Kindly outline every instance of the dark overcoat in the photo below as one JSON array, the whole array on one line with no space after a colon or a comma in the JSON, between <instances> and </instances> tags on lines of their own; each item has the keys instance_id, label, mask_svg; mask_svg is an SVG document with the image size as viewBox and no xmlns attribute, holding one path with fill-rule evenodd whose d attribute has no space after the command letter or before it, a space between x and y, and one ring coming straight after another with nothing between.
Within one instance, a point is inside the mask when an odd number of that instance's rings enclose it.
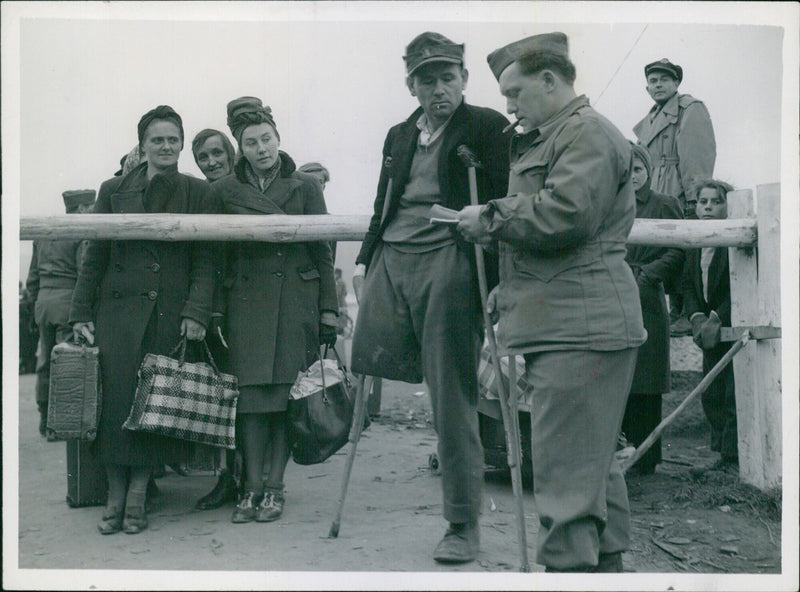
<instances>
[{"instance_id":1,"label":"dark overcoat","mask_svg":"<svg viewBox=\"0 0 800 592\"><path fill-rule=\"evenodd\" d=\"M638 284L644 326L647 332L647 340L639 349L636 368L631 389L631 393L648 394L661 394L670 391L670 353L669 314L664 291L664 283L679 281L684 262L684 253L682 249L628 244L626 260L632 268ZM636 218L659 219L683 219L682 209L677 198L651 191L647 185L636 194Z\"/></svg>"},{"instance_id":2,"label":"dark overcoat","mask_svg":"<svg viewBox=\"0 0 800 592\"><path fill-rule=\"evenodd\" d=\"M300 371L305 371L318 355L320 314L324 310L339 314L330 244L324 241L302 243L235 242L228 245L223 294L219 307L225 316L225 335L230 347L230 369L237 377L241 386L263 384L293 383ZM295 165L285 153L281 153L281 171L263 194L246 181L244 170L247 161L241 158L234 173L214 183L212 188L215 198L221 201L225 214L264 215L318 215L327 213L321 187L313 176L295 170Z\"/></svg>"},{"instance_id":3,"label":"dark overcoat","mask_svg":"<svg viewBox=\"0 0 800 592\"><path fill-rule=\"evenodd\" d=\"M444 131L437 173L443 206L459 211L471 203L467 168L457 153L462 144L474 152L483 167L476 169L478 201L483 204L506 195L508 184L509 148L510 136L502 131L509 122L503 115L491 109L462 103L453 114ZM407 184L420 132L416 124L423 111L420 106L406 121L391 127L384 142L382 163L372 219L355 263L368 267L383 232L395 216ZM489 290L497 284L497 253L487 251L485 257ZM474 273L477 279L474 246L459 239L457 244L466 252ZM476 280L475 291L475 302L480 302ZM391 179L391 194L386 196Z\"/></svg>"},{"instance_id":4,"label":"dark overcoat","mask_svg":"<svg viewBox=\"0 0 800 592\"><path fill-rule=\"evenodd\" d=\"M190 318L206 326L209 322L214 282L215 250L210 244L200 242L149 241L137 240L97 240L89 243L81 266L70 309L70 323L95 321L95 343L99 347L104 399L97 439L102 462L138 466L152 466L172 461L184 444L176 440L125 430L121 427L128 415L134 398L139 367L146 353L169 354L180 340L180 325L183 317ZM125 176L112 178L101 185L93 213L144 213L209 214L218 212L207 183L174 171L158 174L148 181L146 162Z\"/></svg>"}]
</instances>

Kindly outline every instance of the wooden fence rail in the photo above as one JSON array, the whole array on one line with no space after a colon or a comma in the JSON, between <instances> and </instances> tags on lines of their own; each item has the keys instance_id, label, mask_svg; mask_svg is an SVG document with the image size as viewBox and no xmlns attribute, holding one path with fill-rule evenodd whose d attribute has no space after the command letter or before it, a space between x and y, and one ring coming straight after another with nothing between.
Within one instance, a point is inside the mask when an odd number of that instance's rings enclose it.
<instances>
[{"instance_id":1,"label":"wooden fence rail","mask_svg":"<svg viewBox=\"0 0 800 592\"><path fill-rule=\"evenodd\" d=\"M635 220L628 243L686 248L711 247L729 247L733 327L780 328L780 184L757 186L758 216L755 212L753 190L742 190L729 193L728 220ZM367 231L370 217L364 215L278 216L141 214L108 214L21 217L19 239L96 239L181 241L186 240L300 242L318 240L361 241ZM781 484L782 440L781 339L760 339L756 337L746 345L734 360L741 479L764 490Z\"/></svg>"},{"instance_id":2,"label":"wooden fence rail","mask_svg":"<svg viewBox=\"0 0 800 592\"><path fill-rule=\"evenodd\" d=\"M20 240L49 239L106 239L129 240L153 239L170 241L193 240L300 242L315 240L360 241L367 231L370 217L365 215L326 215L304 216L140 214L102 214L82 215L73 214L56 216L20 218ZM688 248L729 246L734 247L754 246L757 238L756 221L751 218L721 220L660 220L636 219L629 239L629 243Z\"/></svg>"}]
</instances>

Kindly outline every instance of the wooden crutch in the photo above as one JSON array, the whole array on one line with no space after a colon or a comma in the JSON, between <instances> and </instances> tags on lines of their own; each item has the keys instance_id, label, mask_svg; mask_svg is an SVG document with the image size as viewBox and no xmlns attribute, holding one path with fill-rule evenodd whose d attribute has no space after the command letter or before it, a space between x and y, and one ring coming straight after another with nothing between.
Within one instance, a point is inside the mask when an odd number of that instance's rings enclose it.
<instances>
[{"instance_id":1,"label":"wooden crutch","mask_svg":"<svg viewBox=\"0 0 800 592\"><path fill-rule=\"evenodd\" d=\"M361 436L368 399L374 380L371 376L360 375L358 379L354 404L354 415L348 440L351 444L345 466L338 502L336 514L329 529L328 538L338 538L343 509L356 454L357 446ZM393 179L389 178L387 185L381 221L385 219L387 214L392 190ZM391 166L391 158L387 157L385 164L386 168ZM357 300L360 304L359 291L355 291Z\"/></svg>"},{"instance_id":2,"label":"wooden crutch","mask_svg":"<svg viewBox=\"0 0 800 592\"><path fill-rule=\"evenodd\" d=\"M514 356L509 359L510 383L514 399L512 405L504 382L501 364L497 348L496 338L487 307L488 299L488 287L483 249L481 245L475 243L475 251L477 270L482 307L483 324L488 340L491 359L496 374L501 411L506 435L508 462L511 472L513 497L515 501L515 513L521 561L520 572L531 572L527 554L527 541L523 497L523 488L521 472L521 453L520 434L516 400L517 396L516 363ZM476 168L483 168L476 156L467 146L462 144L457 149L457 153L467 167L471 205L479 205L477 187Z\"/></svg>"}]
</instances>

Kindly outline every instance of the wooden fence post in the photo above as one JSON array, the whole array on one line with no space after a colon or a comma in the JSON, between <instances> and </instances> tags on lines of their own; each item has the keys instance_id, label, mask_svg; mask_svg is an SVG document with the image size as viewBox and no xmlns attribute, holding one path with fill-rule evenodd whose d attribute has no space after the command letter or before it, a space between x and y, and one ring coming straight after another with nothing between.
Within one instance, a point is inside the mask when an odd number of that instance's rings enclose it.
<instances>
[{"instance_id":1,"label":"wooden fence post","mask_svg":"<svg viewBox=\"0 0 800 592\"><path fill-rule=\"evenodd\" d=\"M780 340L766 340L761 342L751 341L733 360L735 376L740 479L763 490L780 484L781 435L780 408ZM764 325L780 326L779 289L780 254L778 218L779 206L779 188L776 184L759 187L758 220L758 250L751 247L729 249L729 258L732 306L731 317L733 327ZM752 190L740 190L728 193L728 217L733 218L755 217Z\"/></svg>"},{"instance_id":2,"label":"wooden fence post","mask_svg":"<svg viewBox=\"0 0 800 592\"><path fill-rule=\"evenodd\" d=\"M779 486L781 482L782 444L782 412L781 339L769 339L756 342L756 360L758 375L756 401L761 411L761 473L756 480L749 482L763 489ZM781 255L780 234L780 184L757 185L758 261L758 324L781 327L780 268Z\"/></svg>"},{"instance_id":3,"label":"wooden fence post","mask_svg":"<svg viewBox=\"0 0 800 592\"><path fill-rule=\"evenodd\" d=\"M757 389L756 342L752 341L745 346L733 360L736 396L739 465L740 477L743 481L754 484L759 481L761 470L759 464L762 457L761 440L759 433L760 419L756 396ZM731 292L731 318L732 326L752 326L757 324L758 295L757 290L757 264L756 251L753 247L739 248L731 247L729 251L730 284ZM728 218L755 218L753 194L751 190L738 190L728 194Z\"/></svg>"}]
</instances>

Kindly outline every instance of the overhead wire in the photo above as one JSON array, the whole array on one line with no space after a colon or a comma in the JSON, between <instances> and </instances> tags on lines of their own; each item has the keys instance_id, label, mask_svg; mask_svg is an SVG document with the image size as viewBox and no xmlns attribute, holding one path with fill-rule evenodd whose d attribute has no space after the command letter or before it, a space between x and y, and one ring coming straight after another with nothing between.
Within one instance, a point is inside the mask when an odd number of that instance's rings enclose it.
<instances>
[{"instance_id":1,"label":"overhead wire","mask_svg":"<svg viewBox=\"0 0 800 592\"><path fill-rule=\"evenodd\" d=\"M646 23L644 27L637 37L631 47L626 54L604 88L594 102L596 106L603 95L609 87L620 70L625 63L632 52L640 40L647 28L650 25Z\"/></svg>"}]
</instances>

